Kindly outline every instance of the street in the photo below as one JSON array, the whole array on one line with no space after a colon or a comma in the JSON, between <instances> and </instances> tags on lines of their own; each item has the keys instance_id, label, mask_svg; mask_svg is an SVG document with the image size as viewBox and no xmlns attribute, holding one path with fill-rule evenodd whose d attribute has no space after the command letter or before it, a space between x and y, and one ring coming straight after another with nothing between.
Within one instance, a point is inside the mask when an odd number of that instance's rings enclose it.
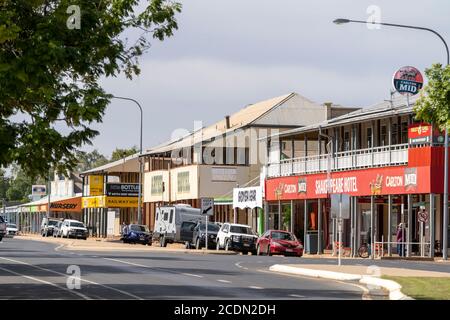
<instances>
[{"instance_id":1,"label":"street","mask_svg":"<svg viewBox=\"0 0 450 320\"><path fill-rule=\"evenodd\" d=\"M225 299L362 299L364 291L360 286L336 281L313 279L278 274L268 271L269 266L279 263L298 263L303 258L289 257L268 257L233 255L205 255L132 251L110 252L80 252L59 250L57 245L43 242L8 238L3 240L0 246L0 299ZM71 265L79 266L81 273L81 289L68 289L67 280L70 275L66 272Z\"/></svg>"}]
</instances>

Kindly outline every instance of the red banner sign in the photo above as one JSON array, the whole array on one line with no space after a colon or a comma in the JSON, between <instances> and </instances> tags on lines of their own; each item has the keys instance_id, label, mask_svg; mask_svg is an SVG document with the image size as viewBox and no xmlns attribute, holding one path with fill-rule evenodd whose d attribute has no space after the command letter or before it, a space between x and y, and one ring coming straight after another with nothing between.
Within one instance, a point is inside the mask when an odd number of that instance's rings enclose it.
<instances>
[{"instance_id":1,"label":"red banner sign","mask_svg":"<svg viewBox=\"0 0 450 320\"><path fill-rule=\"evenodd\" d=\"M326 198L329 193L342 193L354 196L387 195L422 193L430 193L430 174L429 167L425 167L409 168L405 166L398 167L376 168L371 169L332 173L328 184L327 173L302 176L283 177L270 179L266 180L265 195L267 201L281 200L308 199Z\"/></svg>"}]
</instances>

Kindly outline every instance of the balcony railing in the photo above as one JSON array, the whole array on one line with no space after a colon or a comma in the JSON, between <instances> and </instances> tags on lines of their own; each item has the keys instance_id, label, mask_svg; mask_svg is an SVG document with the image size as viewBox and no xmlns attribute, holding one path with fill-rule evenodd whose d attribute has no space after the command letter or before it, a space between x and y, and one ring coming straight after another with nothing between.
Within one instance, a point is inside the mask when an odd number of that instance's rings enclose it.
<instances>
[{"instance_id":1,"label":"balcony railing","mask_svg":"<svg viewBox=\"0 0 450 320\"><path fill-rule=\"evenodd\" d=\"M335 153L331 158L328 154L287 159L274 163L270 163L267 167L267 173L268 177L296 175L315 173L327 172L328 168L332 171L337 171L366 168L406 164L408 161L408 144L395 145L339 152Z\"/></svg>"}]
</instances>

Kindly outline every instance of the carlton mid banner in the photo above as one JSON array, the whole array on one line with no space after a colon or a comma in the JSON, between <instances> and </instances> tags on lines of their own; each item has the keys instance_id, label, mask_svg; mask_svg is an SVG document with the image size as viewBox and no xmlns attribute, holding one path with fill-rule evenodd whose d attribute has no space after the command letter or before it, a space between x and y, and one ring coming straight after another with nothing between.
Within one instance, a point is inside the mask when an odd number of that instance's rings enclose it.
<instances>
[{"instance_id":1,"label":"carlton mid banner","mask_svg":"<svg viewBox=\"0 0 450 320\"><path fill-rule=\"evenodd\" d=\"M353 196L361 196L416 193L430 193L430 174L429 167L423 167L411 168L403 166L401 167L378 168L345 172L336 172L331 174L330 182L328 187L327 173L303 176L283 177L266 180L266 200L270 201L279 200L306 199L327 198L328 190L332 193L344 193Z\"/></svg>"}]
</instances>

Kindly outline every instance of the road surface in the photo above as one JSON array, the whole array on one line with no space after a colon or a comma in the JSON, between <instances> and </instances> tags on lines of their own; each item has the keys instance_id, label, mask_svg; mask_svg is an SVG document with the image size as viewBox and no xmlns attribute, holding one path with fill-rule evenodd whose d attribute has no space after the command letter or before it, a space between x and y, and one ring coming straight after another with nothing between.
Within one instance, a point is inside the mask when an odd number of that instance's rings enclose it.
<instances>
[{"instance_id":1,"label":"road surface","mask_svg":"<svg viewBox=\"0 0 450 320\"><path fill-rule=\"evenodd\" d=\"M358 285L321 279L313 279L279 274L267 271L271 265L279 263L298 263L303 258L268 257L233 255L203 255L184 253L173 253L130 251L112 252L66 251L54 244L45 242L6 238L0 244L0 299L166 299L346 299L362 299L365 289ZM80 271L80 282L75 275ZM80 288L76 289L79 282Z\"/></svg>"}]
</instances>

